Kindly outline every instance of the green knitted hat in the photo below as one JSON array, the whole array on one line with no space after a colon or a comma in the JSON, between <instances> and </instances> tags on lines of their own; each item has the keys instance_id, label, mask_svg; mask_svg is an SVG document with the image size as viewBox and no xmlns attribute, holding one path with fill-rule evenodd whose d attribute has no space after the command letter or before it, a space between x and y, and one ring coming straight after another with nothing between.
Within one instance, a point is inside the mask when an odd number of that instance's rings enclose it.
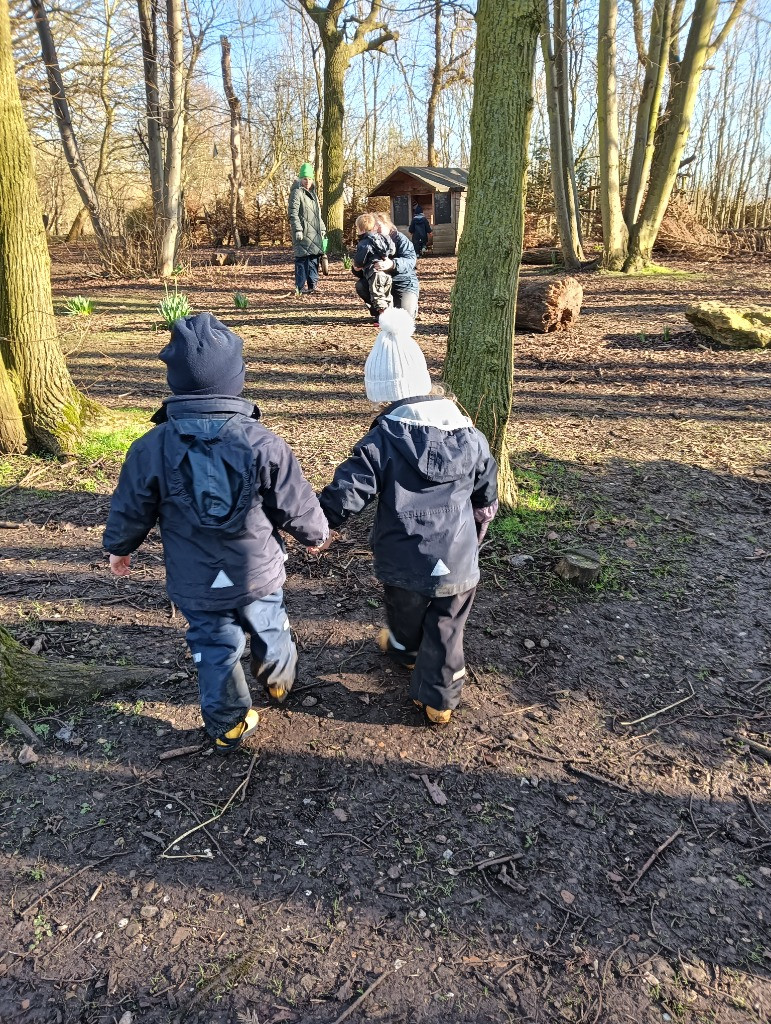
<instances>
[{"instance_id":1,"label":"green knitted hat","mask_svg":"<svg viewBox=\"0 0 771 1024\"><path fill-rule=\"evenodd\" d=\"M310 180L314 180L314 170L313 165L305 161L300 168L298 175L299 179L305 178L309 178Z\"/></svg>"}]
</instances>

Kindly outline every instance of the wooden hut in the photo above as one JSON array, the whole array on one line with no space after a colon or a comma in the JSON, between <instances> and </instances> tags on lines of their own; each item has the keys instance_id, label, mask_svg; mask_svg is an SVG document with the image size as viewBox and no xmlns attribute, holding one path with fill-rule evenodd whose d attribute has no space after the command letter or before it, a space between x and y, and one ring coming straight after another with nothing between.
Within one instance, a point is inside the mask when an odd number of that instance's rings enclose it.
<instances>
[{"instance_id":1,"label":"wooden hut","mask_svg":"<svg viewBox=\"0 0 771 1024\"><path fill-rule=\"evenodd\" d=\"M399 166L371 192L371 196L390 196L390 213L392 221L400 231L406 233L413 216L415 205L420 204L433 229L433 253L455 255L463 228L468 172L459 168L442 168Z\"/></svg>"}]
</instances>

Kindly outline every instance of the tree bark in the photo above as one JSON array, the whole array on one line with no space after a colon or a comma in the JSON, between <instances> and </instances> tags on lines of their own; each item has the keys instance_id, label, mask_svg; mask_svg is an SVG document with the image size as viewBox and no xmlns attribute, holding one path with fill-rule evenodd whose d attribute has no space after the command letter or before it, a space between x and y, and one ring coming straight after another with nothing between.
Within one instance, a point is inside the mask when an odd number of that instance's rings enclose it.
<instances>
[{"instance_id":1,"label":"tree bark","mask_svg":"<svg viewBox=\"0 0 771 1024\"><path fill-rule=\"evenodd\" d=\"M315 0L299 0L303 9L317 26L325 55L324 78L324 106L322 140L322 212L329 240L328 251L330 255L340 255L343 251L344 186L345 181L344 149L345 78L353 58L367 51L382 49L386 42L398 38L379 19L383 0L370 0L369 12L361 18L350 19L345 16L345 3L341 0L328 0L327 6L322 6ZM346 23L354 20L357 28L349 41L345 34ZM367 36L374 31L379 34L368 41Z\"/></svg>"},{"instance_id":2,"label":"tree bark","mask_svg":"<svg viewBox=\"0 0 771 1024\"><path fill-rule=\"evenodd\" d=\"M426 117L427 167L437 167L437 158L435 142L436 116L439 98L441 91L442 67L442 59L441 44L442 40L441 25L442 0L434 0L434 63L431 76L431 88L428 99Z\"/></svg>"},{"instance_id":3,"label":"tree bark","mask_svg":"<svg viewBox=\"0 0 771 1024\"><path fill-rule=\"evenodd\" d=\"M478 427L486 434L499 467L499 498L503 505L513 507L516 501L516 485L510 463L507 429L513 395L513 355L516 296L523 235L529 126L533 104L532 83L535 53L541 22L540 0L480 0L477 12L477 44L471 124L471 149L465 225L459 248L457 277L453 292L445 373L447 382Z\"/></svg>"},{"instance_id":4,"label":"tree bark","mask_svg":"<svg viewBox=\"0 0 771 1024\"><path fill-rule=\"evenodd\" d=\"M167 278L172 276L176 262L181 216L182 176L182 163L185 129L185 101L184 43L181 0L166 0L166 27L169 50L169 96L166 135L166 155L164 169L164 199L163 232L158 270L160 277Z\"/></svg>"},{"instance_id":5,"label":"tree bark","mask_svg":"<svg viewBox=\"0 0 771 1024\"><path fill-rule=\"evenodd\" d=\"M84 206L82 206L74 219L65 240L69 243L76 241L81 238L85 227L89 219L89 210Z\"/></svg>"},{"instance_id":6,"label":"tree bark","mask_svg":"<svg viewBox=\"0 0 771 1024\"><path fill-rule=\"evenodd\" d=\"M13 61L8 5L3 2L0 6L0 206L0 357L11 383L24 424L27 440L33 448L56 455L71 449L80 434L87 403L72 384L58 340L52 300L48 246L40 209L30 140L23 114ZM0 394L4 394L3 407L8 402L7 391L0 378Z\"/></svg>"},{"instance_id":7,"label":"tree bark","mask_svg":"<svg viewBox=\"0 0 771 1024\"><path fill-rule=\"evenodd\" d=\"M0 626L0 715L8 710L18 709L21 704L58 704L91 699L103 694L113 693L134 684L145 682L158 673L147 667L107 668L103 665L78 664L68 660L58 660L33 655L14 640L10 633Z\"/></svg>"},{"instance_id":8,"label":"tree bark","mask_svg":"<svg viewBox=\"0 0 771 1024\"><path fill-rule=\"evenodd\" d=\"M549 14L549 0L543 0L541 38L546 84L546 94L550 139L550 168L556 220L563 260L567 269L574 270L580 269L580 259L577 251L568 210L562 141L562 137L555 79L554 55Z\"/></svg>"},{"instance_id":9,"label":"tree bark","mask_svg":"<svg viewBox=\"0 0 771 1024\"><path fill-rule=\"evenodd\" d=\"M102 222L98 197L89 177L80 152L72 121L55 45L43 0L30 0L32 12L39 36L43 61L45 65L48 84L63 150L81 201L88 212L95 234L102 244L107 244L108 235Z\"/></svg>"},{"instance_id":10,"label":"tree bark","mask_svg":"<svg viewBox=\"0 0 771 1024\"><path fill-rule=\"evenodd\" d=\"M630 233L638 217L650 170L662 93L667 69L670 40L672 12L672 0L655 0L651 16L650 39L648 50L639 53L645 67L645 73L637 112L634 141L627 182L624 209L624 219Z\"/></svg>"},{"instance_id":11,"label":"tree bark","mask_svg":"<svg viewBox=\"0 0 771 1024\"><path fill-rule=\"evenodd\" d=\"M161 130L162 124L158 69L157 0L138 0L138 9L142 47L146 110L148 159L154 212L157 226L162 224L164 213L164 181Z\"/></svg>"},{"instance_id":12,"label":"tree bark","mask_svg":"<svg viewBox=\"0 0 771 1024\"><path fill-rule=\"evenodd\" d=\"M230 112L230 141L232 168L230 176L230 204L231 230L234 248L238 250L242 246L238 226L239 215L243 215L244 200L241 146L241 102L233 87L230 56L231 48L228 37L224 35L221 38L221 63L224 88Z\"/></svg>"},{"instance_id":13,"label":"tree bark","mask_svg":"<svg viewBox=\"0 0 771 1024\"><path fill-rule=\"evenodd\" d=\"M616 34L618 13L617 0L599 0L598 25L598 116L599 144L600 197L603 236L603 266L610 270L621 270L626 254L628 233L623 217L620 186L618 112L616 77Z\"/></svg>"},{"instance_id":14,"label":"tree bark","mask_svg":"<svg viewBox=\"0 0 771 1024\"><path fill-rule=\"evenodd\" d=\"M653 154L648 190L638 219L634 226L629 242L629 252L623 268L626 272L635 272L651 262L652 250L668 205L688 138L699 85L706 62L727 34L724 26L715 42L711 42L720 0L696 0L691 19L683 60L674 70L667 107L667 115ZM734 9L725 23L730 27L736 21L736 9L740 9L744 0L736 0Z\"/></svg>"},{"instance_id":15,"label":"tree bark","mask_svg":"<svg viewBox=\"0 0 771 1024\"><path fill-rule=\"evenodd\" d=\"M576 177L570 97L570 84L568 50L567 0L554 0L555 39L554 48L554 79L557 103L562 157L562 168L571 234L574 248L580 261L584 259L582 234L580 221L579 202Z\"/></svg>"}]
</instances>

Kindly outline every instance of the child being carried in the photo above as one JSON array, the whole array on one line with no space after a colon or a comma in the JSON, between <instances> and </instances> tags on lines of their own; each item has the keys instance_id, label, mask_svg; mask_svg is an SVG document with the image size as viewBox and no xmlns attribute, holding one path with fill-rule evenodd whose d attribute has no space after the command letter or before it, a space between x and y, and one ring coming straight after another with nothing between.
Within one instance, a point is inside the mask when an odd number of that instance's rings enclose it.
<instances>
[{"instance_id":1,"label":"child being carried","mask_svg":"<svg viewBox=\"0 0 771 1024\"><path fill-rule=\"evenodd\" d=\"M378 233L376 217L370 213L364 213L358 217L355 223L356 232L359 239L353 262L354 270L361 273L366 279L369 285L373 306L379 313L393 305L391 296L392 284L391 274L377 268L380 262L392 258L395 253L395 247L391 237Z\"/></svg>"}]
</instances>

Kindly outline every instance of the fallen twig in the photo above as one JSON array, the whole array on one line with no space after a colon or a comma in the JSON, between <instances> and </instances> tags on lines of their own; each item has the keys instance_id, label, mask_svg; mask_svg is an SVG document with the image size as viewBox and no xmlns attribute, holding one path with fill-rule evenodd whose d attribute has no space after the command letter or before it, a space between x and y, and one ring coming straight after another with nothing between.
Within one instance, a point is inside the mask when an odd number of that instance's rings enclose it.
<instances>
[{"instance_id":1,"label":"fallen twig","mask_svg":"<svg viewBox=\"0 0 771 1024\"><path fill-rule=\"evenodd\" d=\"M351 1005L351 1006L335 1019L331 1024L342 1024L376 989L388 975L395 972L396 968L387 968Z\"/></svg>"},{"instance_id":2,"label":"fallen twig","mask_svg":"<svg viewBox=\"0 0 771 1024\"><path fill-rule=\"evenodd\" d=\"M583 777L626 793L630 792L628 788L617 782L604 776L597 774L586 769L580 768L571 762L566 762L564 766L570 772L576 775Z\"/></svg>"},{"instance_id":3,"label":"fallen twig","mask_svg":"<svg viewBox=\"0 0 771 1024\"><path fill-rule=\"evenodd\" d=\"M192 754L201 752L207 748L207 744L195 744L181 747L162 752L159 756L159 761L165 761Z\"/></svg>"},{"instance_id":4,"label":"fallen twig","mask_svg":"<svg viewBox=\"0 0 771 1024\"><path fill-rule=\"evenodd\" d=\"M666 706L632 721L622 721L620 724L625 727L634 726L657 716L682 704L693 698L696 695L692 685L689 680L688 682L691 692L687 696L676 701Z\"/></svg>"},{"instance_id":5,"label":"fallen twig","mask_svg":"<svg viewBox=\"0 0 771 1024\"><path fill-rule=\"evenodd\" d=\"M503 855L498 857L487 858L467 866L454 869L455 874L457 874L476 869L480 870L487 867L504 864L521 859L526 855L522 852Z\"/></svg>"},{"instance_id":6,"label":"fallen twig","mask_svg":"<svg viewBox=\"0 0 771 1024\"><path fill-rule=\"evenodd\" d=\"M640 870L626 891L626 896L630 895L633 890L657 859L682 833L682 829L679 826L678 829L661 844L651 855Z\"/></svg>"},{"instance_id":7,"label":"fallen twig","mask_svg":"<svg viewBox=\"0 0 771 1024\"><path fill-rule=\"evenodd\" d=\"M119 851L84 865L80 868L55 885L51 887L37 897L34 901L21 911L21 916L25 917L35 910L42 901L84 872L105 862L111 859L124 856L131 851Z\"/></svg>"},{"instance_id":8,"label":"fallen twig","mask_svg":"<svg viewBox=\"0 0 771 1024\"><path fill-rule=\"evenodd\" d=\"M40 739L28 725L12 711L6 710L3 714L3 720L18 732L34 747L40 747Z\"/></svg>"},{"instance_id":9,"label":"fallen twig","mask_svg":"<svg viewBox=\"0 0 771 1024\"><path fill-rule=\"evenodd\" d=\"M256 752L253 756L246 774L222 808L214 815L185 832L170 842L159 856L165 859L198 859L203 855L191 854L171 854L167 851L172 848L191 835L211 824L224 815L231 805L240 794L245 794L254 767L260 754ZM222 850L223 856L239 875L242 874Z\"/></svg>"},{"instance_id":10,"label":"fallen twig","mask_svg":"<svg viewBox=\"0 0 771 1024\"><path fill-rule=\"evenodd\" d=\"M749 793L744 792L742 795L746 802L753 817L757 823L766 834L769 835L769 830L759 815L752 799Z\"/></svg>"},{"instance_id":11,"label":"fallen twig","mask_svg":"<svg viewBox=\"0 0 771 1024\"><path fill-rule=\"evenodd\" d=\"M767 760L771 761L771 748L757 742L746 737L737 734L736 738L742 743L748 747L754 752L765 758Z\"/></svg>"}]
</instances>

